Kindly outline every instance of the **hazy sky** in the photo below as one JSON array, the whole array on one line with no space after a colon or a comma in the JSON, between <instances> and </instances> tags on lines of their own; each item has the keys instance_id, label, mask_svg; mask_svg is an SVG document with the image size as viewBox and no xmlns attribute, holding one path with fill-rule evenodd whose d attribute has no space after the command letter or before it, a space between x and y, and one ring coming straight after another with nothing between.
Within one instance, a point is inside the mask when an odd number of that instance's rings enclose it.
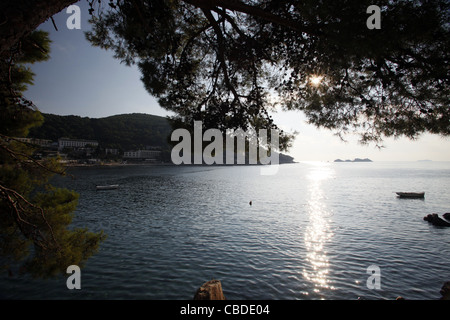
<instances>
[{"instance_id":1,"label":"hazy sky","mask_svg":"<svg viewBox=\"0 0 450 320\"><path fill-rule=\"evenodd\" d=\"M163 116L168 114L144 88L140 78L140 74L136 67L127 67L112 57L112 53L92 46L85 38L84 34L90 27L87 21L89 17L85 0L78 3L81 9L81 30L66 28L66 21L71 15L63 11L54 17L58 30L57 32L49 20L39 28L48 31L52 41L50 61L33 65L32 70L36 74L34 86L30 86L26 94L27 98L31 99L42 112L63 115L76 115L97 118L126 113L145 113ZM301 112L281 112L274 115L276 122L285 131L298 131L299 133L289 154L299 161L317 160L322 161L332 161L337 158L348 159L368 157L376 161L414 161L424 159L439 161L450 161L450 139L432 135L424 135L416 141L387 139L384 148L380 150L372 146L360 146L355 138L345 143L328 131L317 129L305 123L305 119Z\"/></svg>"}]
</instances>

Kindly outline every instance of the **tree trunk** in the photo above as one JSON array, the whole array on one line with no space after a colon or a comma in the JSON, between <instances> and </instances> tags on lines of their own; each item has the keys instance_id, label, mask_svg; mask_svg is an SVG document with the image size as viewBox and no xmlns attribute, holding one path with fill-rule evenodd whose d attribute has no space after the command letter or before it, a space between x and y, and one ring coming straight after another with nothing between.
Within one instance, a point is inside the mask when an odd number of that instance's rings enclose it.
<instances>
[{"instance_id":1,"label":"tree trunk","mask_svg":"<svg viewBox=\"0 0 450 320\"><path fill-rule=\"evenodd\" d=\"M218 280L210 280L202 285L197 291L194 297L194 300L224 300L226 299L222 290L222 286L220 281Z\"/></svg>"},{"instance_id":2,"label":"tree trunk","mask_svg":"<svg viewBox=\"0 0 450 320\"><path fill-rule=\"evenodd\" d=\"M7 51L23 37L36 29L41 24L54 15L70 5L79 1L77 0L4 0L0 2L0 55Z\"/></svg>"}]
</instances>

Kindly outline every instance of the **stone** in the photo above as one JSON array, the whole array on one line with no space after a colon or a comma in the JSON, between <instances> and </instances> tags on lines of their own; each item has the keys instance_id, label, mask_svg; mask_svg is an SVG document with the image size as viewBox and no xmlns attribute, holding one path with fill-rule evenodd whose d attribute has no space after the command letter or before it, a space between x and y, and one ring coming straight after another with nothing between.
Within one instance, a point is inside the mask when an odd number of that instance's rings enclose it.
<instances>
[{"instance_id":1,"label":"stone","mask_svg":"<svg viewBox=\"0 0 450 320\"><path fill-rule=\"evenodd\" d=\"M442 295L441 300L450 300L450 281L446 281L440 291L441 295Z\"/></svg>"},{"instance_id":2,"label":"stone","mask_svg":"<svg viewBox=\"0 0 450 320\"><path fill-rule=\"evenodd\" d=\"M441 218L435 213L431 214L429 214L423 218L424 220L429 222L436 226L439 226L450 227L450 223L446 221Z\"/></svg>"}]
</instances>

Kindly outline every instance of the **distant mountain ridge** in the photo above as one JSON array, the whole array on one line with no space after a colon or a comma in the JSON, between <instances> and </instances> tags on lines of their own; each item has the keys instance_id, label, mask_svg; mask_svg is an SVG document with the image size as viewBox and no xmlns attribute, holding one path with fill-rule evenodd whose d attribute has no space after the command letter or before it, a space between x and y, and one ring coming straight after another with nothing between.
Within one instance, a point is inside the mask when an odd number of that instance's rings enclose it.
<instances>
[{"instance_id":1,"label":"distant mountain ridge","mask_svg":"<svg viewBox=\"0 0 450 320\"><path fill-rule=\"evenodd\" d=\"M44 121L43 126L30 130L29 136L33 138L44 139L49 139L55 141L62 137L76 139L98 140L104 147L126 150L143 148L147 146L160 147L167 150L169 146L168 140L172 131L168 118L148 114L136 113L116 115L102 118L93 118L70 115L71 116L65 116L43 113Z\"/></svg>"}]
</instances>

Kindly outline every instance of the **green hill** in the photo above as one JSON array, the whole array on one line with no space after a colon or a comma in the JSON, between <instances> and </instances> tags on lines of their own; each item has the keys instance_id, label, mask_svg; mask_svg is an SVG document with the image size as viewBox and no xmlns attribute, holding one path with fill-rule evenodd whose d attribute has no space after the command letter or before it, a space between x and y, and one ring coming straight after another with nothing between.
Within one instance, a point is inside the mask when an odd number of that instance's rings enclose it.
<instances>
[{"instance_id":1,"label":"green hill","mask_svg":"<svg viewBox=\"0 0 450 320\"><path fill-rule=\"evenodd\" d=\"M43 113L44 121L42 126L31 130L29 136L33 138L48 139L55 141L62 137L76 139L81 139L98 140L102 147L113 148L119 148L123 150L128 150L142 148L147 146L160 147L164 149L169 149L168 140L172 131L168 119L158 116L137 113L117 115L103 118L92 118L76 116L63 116Z\"/></svg>"}]
</instances>

